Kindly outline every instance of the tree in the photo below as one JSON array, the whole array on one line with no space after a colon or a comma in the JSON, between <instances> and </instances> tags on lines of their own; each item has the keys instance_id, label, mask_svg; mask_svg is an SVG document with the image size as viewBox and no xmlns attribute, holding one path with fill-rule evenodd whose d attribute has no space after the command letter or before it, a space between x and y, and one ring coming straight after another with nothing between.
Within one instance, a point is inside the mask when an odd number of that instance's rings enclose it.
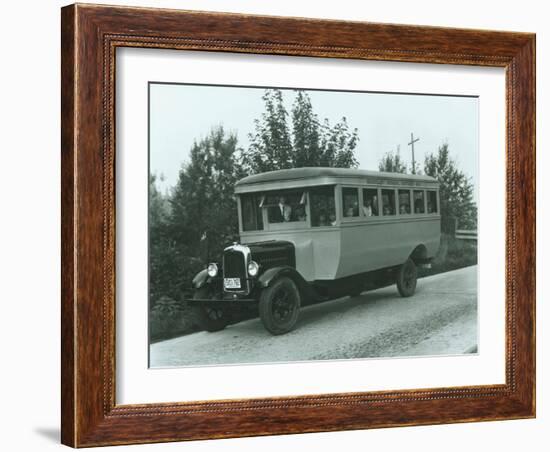
<instances>
[{"instance_id":1,"label":"tree","mask_svg":"<svg viewBox=\"0 0 550 452\"><path fill-rule=\"evenodd\" d=\"M162 194L158 189L156 184L157 176L153 174L149 178L149 227L150 281L150 302L152 307L161 296L173 296L177 293L177 289L172 283L172 265L174 264L173 241L170 236L169 226L170 208L168 197Z\"/></svg>"},{"instance_id":2,"label":"tree","mask_svg":"<svg viewBox=\"0 0 550 452\"><path fill-rule=\"evenodd\" d=\"M355 155L355 149L359 141L358 132L357 127L350 131L347 122L346 117L342 117L341 121L330 128L329 120L325 119L321 141L322 154L319 166L347 168L355 168L359 165Z\"/></svg>"},{"instance_id":3,"label":"tree","mask_svg":"<svg viewBox=\"0 0 550 452\"><path fill-rule=\"evenodd\" d=\"M436 178L440 184L440 207L443 224L456 217L458 228L475 229L477 226L477 208L473 196L474 187L469 177L459 170L455 162L450 156L449 147L448 143L444 143L439 147L436 155L430 154L425 157L424 170L425 174Z\"/></svg>"},{"instance_id":4,"label":"tree","mask_svg":"<svg viewBox=\"0 0 550 452\"><path fill-rule=\"evenodd\" d=\"M204 138L195 142L190 152L190 161L181 168L178 180L170 195L162 195L156 185L156 175L150 175L149 208L150 297L151 331L153 335L182 328L188 330L195 328L185 300L189 297L193 278L204 266L206 262L218 260L225 244L236 239L238 232L238 222L234 187L236 180L244 176L237 162L238 147L236 134L226 134L222 127L216 127Z\"/></svg>"},{"instance_id":5,"label":"tree","mask_svg":"<svg viewBox=\"0 0 550 452\"><path fill-rule=\"evenodd\" d=\"M392 151L387 152L382 158L379 163L379 171L387 172L402 173L406 173L406 164L401 158L398 145L396 154Z\"/></svg>"},{"instance_id":6,"label":"tree","mask_svg":"<svg viewBox=\"0 0 550 452\"><path fill-rule=\"evenodd\" d=\"M313 111L310 97L303 90L298 90L296 96L292 109L293 167L319 166L322 159L323 152L321 148L321 133L319 121L317 116Z\"/></svg>"},{"instance_id":7,"label":"tree","mask_svg":"<svg viewBox=\"0 0 550 452\"><path fill-rule=\"evenodd\" d=\"M170 213L170 206L167 197L159 191L156 184L157 180L157 174L150 174L149 181L149 226L154 229L166 224L168 218ZM165 180L161 174L160 180Z\"/></svg>"},{"instance_id":8,"label":"tree","mask_svg":"<svg viewBox=\"0 0 550 452\"><path fill-rule=\"evenodd\" d=\"M235 134L226 135L222 126L212 130L208 136L193 144L190 154L190 162L180 170L179 178L172 195L171 204L172 211L171 218L172 237L176 240L178 249L188 255L205 262L215 257L226 243L237 238L238 232L237 203L234 194L234 186L237 180L244 176L237 160L237 138Z\"/></svg>"},{"instance_id":9,"label":"tree","mask_svg":"<svg viewBox=\"0 0 550 452\"><path fill-rule=\"evenodd\" d=\"M321 124L313 109L310 97L304 90L296 90L296 96L292 105L291 114L292 127L290 133L287 121L288 114L285 108L281 92L276 90L266 90L263 97L265 105L265 110L260 120L255 120L255 132L249 135L251 143L247 150L243 154L243 165L249 173L259 173L273 170L308 166L347 167L356 167L358 163L355 157L355 149L359 140L357 129L350 130L345 117L331 128L328 118Z\"/></svg>"},{"instance_id":10,"label":"tree","mask_svg":"<svg viewBox=\"0 0 550 452\"><path fill-rule=\"evenodd\" d=\"M243 152L242 159L243 165L249 172L258 173L279 169L283 169L292 167L292 146L287 121L288 114L284 106L282 94L280 90L276 89L267 89L262 97L265 105L265 111L260 119L254 120L255 132L249 134L250 144L248 150Z\"/></svg>"}]
</instances>

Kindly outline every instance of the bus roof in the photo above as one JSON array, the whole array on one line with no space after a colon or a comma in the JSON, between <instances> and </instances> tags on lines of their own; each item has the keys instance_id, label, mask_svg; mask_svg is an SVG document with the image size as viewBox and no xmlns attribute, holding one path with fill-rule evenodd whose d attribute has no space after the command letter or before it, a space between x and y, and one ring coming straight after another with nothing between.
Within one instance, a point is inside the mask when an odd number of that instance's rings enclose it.
<instances>
[{"instance_id":1,"label":"bus roof","mask_svg":"<svg viewBox=\"0 0 550 452\"><path fill-rule=\"evenodd\" d=\"M420 186L437 188L439 184L435 178L428 176L374 171L358 169L323 167L304 167L266 172L245 177L236 183L235 190L236 194L270 190L311 187L315 186L340 184L383 185L395 185Z\"/></svg>"}]
</instances>

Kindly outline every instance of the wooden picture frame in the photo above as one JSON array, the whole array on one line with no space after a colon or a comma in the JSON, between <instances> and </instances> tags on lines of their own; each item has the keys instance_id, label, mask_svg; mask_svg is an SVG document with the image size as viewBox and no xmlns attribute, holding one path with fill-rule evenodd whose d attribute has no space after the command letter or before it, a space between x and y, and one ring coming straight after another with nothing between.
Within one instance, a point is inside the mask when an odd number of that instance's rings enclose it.
<instances>
[{"instance_id":1,"label":"wooden picture frame","mask_svg":"<svg viewBox=\"0 0 550 452\"><path fill-rule=\"evenodd\" d=\"M75 447L187 440L491 420L529 418L535 416L535 38L534 34L321 20L75 4L62 8L62 369L62 443ZM135 47L357 59L502 67L506 69L506 384L499 385L334 394L307 396L117 406L115 402L115 102L115 50L119 47Z\"/></svg>"}]
</instances>

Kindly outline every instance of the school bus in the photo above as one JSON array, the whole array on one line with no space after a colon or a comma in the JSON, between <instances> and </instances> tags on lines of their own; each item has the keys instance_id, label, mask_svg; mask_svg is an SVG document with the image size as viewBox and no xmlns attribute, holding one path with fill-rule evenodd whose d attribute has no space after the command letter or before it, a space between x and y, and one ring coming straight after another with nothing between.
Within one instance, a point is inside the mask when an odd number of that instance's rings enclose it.
<instances>
[{"instance_id":1,"label":"school bus","mask_svg":"<svg viewBox=\"0 0 550 452\"><path fill-rule=\"evenodd\" d=\"M356 169L315 167L280 170L249 176L237 182L235 189L238 207L240 242L231 244L224 249L222 261L209 263L193 280L195 292L193 302L204 328L209 331L216 331L224 328L230 320L232 311L246 305L256 305L265 328L272 334L283 334L294 328L298 320L300 307L309 302L360 294L374 282L392 277L401 296L411 297L416 290L418 266L429 265L439 248L441 225L438 181L430 176L389 173Z\"/></svg>"}]
</instances>

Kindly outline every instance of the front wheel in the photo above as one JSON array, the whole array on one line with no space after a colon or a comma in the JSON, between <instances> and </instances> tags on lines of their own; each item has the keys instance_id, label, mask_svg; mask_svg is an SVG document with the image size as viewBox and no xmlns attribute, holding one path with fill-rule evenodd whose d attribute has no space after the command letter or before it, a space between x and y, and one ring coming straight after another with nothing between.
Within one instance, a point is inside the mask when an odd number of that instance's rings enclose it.
<instances>
[{"instance_id":1,"label":"front wheel","mask_svg":"<svg viewBox=\"0 0 550 452\"><path fill-rule=\"evenodd\" d=\"M199 304L194 307L195 315L198 323L201 328L209 332L214 332L222 330L226 327L229 322L228 314L226 310L209 306L203 302L199 302ZM202 288L195 291L193 299L203 300L212 298L211 292L206 288Z\"/></svg>"},{"instance_id":2,"label":"front wheel","mask_svg":"<svg viewBox=\"0 0 550 452\"><path fill-rule=\"evenodd\" d=\"M293 280L287 277L281 277L270 286L264 289L260 297L259 308L260 317L265 328L273 335L279 335L289 332L295 325L298 319L301 303L301 299L299 291Z\"/></svg>"},{"instance_id":3,"label":"front wheel","mask_svg":"<svg viewBox=\"0 0 550 452\"><path fill-rule=\"evenodd\" d=\"M406 262L400 267L397 273L396 283L399 292L402 297L409 297L413 295L415 291L417 283L417 269L415 264L409 257Z\"/></svg>"}]
</instances>

